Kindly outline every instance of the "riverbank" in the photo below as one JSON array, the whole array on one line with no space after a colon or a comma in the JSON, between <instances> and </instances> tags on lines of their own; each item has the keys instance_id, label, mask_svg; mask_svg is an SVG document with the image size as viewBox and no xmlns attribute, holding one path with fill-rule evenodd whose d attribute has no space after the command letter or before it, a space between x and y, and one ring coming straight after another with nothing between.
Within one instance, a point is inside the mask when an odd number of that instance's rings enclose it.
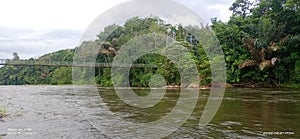
<instances>
[{"instance_id":1,"label":"riverbank","mask_svg":"<svg viewBox=\"0 0 300 139\"><path fill-rule=\"evenodd\" d=\"M300 88L300 84L272 84L261 82L244 82L246 83L242 83L230 84L234 87L241 88L285 88L298 89Z\"/></svg>"},{"instance_id":2,"label":"riverbank","mask_svg":"<svg viewBox=\"0 0 300 139\"><path fill-rule=\"evenodd\" d=\"M231 84L227 83L223 84L219 85L221 84L214 85L214 87L229 88L283 88L296 89L300 89L300 84L287 84L275 85L263 83L256 82L258 83L241 83ZM193 89L191 88L196 89L207 90L211 89L212 85L211 84L207 85L204 86L204 85L191 84L186 87L182 87L179 85L169 85L159 88L161 87L155 88L151 88L154 89L178 89L182 88ZM112 87L96 85L98 87L96 88L109 89L113 88L120 89L149 89L149 87Z\"/></svg>"},{"instance_id":3,"label":"riverbank","mask_svg":"<svg viewBox=\"0 0 300 139\"><path fill-rule=\"evenodd\" d=\"M264 83L262 82L252 83L254 82L248 82L244 83L239 83L229 84L231 83L219 84L218 84L213 87L232 88L285 88L296 89L300 89L300 84L283 84L277 85ZM149 89L149 87L139 87L135 86L129 87L120 87L106 86L102 86L98 84L61 84L57 85L49 84L32 84L34 85L29 84L26 84L22 85L0 85L1 86L67 86L71 85L78 86L85 86L94 85L98 88L105 88L109 89L113 88L124 89ZM191 84L186 87L182 87L179 85L169 85L159 88L161 87L157 87L157 89L171 89L190 88L194 88L206 90L211 88L212 85L211 84L207 85L203 85ZM155 90L155 87L154 88Z\"/></svg>"}]
</instances>

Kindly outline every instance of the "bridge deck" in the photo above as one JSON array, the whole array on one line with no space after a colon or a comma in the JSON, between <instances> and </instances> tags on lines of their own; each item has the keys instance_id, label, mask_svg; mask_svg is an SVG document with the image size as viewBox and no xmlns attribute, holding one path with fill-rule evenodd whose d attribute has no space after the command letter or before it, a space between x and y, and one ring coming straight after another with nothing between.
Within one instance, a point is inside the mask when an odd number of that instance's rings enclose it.
<instances>
[{"instance_id":1,"label":"bridge deck","mask_svg":"<svg viewBox=\"0 0 300 139\"><path fill-rule=\"evenodd\" d=\"M154 68L158 67L156 65L148 64L125 64L121 63L119 64L103 63L85 62L65 62L61 61L57 62L36 61L14 60L4 59L0 59L0 65L4 65L21 66L40 66L59 67L91 67L110 68L114 67L119 68L124 68L128 67L139 68L147 68L145 67Z\"/></svg>"}]
</instances>

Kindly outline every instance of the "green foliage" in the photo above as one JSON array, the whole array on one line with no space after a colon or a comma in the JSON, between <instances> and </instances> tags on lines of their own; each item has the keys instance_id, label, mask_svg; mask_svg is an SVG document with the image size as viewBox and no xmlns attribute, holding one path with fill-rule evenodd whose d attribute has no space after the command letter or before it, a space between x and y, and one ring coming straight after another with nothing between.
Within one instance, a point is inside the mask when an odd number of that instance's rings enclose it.
<instances>
[{"instance_id":1,"label":"green foliage","mask_svg":"<svg viewBox=\"0 0 300 139\"><path fill-rule=\"evenodd\" d=\"M16 52L14 52L13 55L13 60L19 60L20 58Z\"/></svg>"},{"instance_id":2,"label":"green foliage","mask_svg":"<svg viewBox=\"0 0 300 139\"><path fill-rule=\"evenodd\" d=\"M300 28L299 23L299 1L291 0L262 0L257 3L252 3L247 0L237 0L229 9L233 11L233 15L227 23L224 23L216 19L212 19L212 26L220 42L224 52L227 65L227 81L231 83L250 82L263 82L271 84L299 84L299 60L300 56L299 35ZM260 70L256 67L252 67L239 70L238 65L248 60L254 60L259 63L260 59L263 62L273 57L279 58L279 62L276 62L274 66L268 69ZM255 42L252 49L247 49L244 47L246 42L243 40L246 38L253 38ZM267 51L262 49L270 49Z\"/></svg>"},{"instance_id":3,"label":"green foliage","mask_svg":"<svg viewBox=\"0 0 300 139\"><path fill-rule=\"evenodd\" d=\"M70 67L61 67L59 68L58 68L51 73L50 76L51 79L50 83L53 84L59 84L57 85L66 84L72 84L72 68Z\"/></svg>"},{"instance_id":4,"label":"green foliage","mask_svg":"<svg viewBox=\"0 0 300 139\"><path fill-rule=\"evenodd\" d=\"M91 62L95 61L99 63L111 63L115 55L112 51L112 49L118 50L119 48L130 40L138 36L151 33L158 34L166 34L167 29L170 29L177 35L172 37L177 40L179 44L185 47L190 51L190 55L185 55L186 58L192 57L201 70L202 83L207 84L211 81L209 68L210 68L208 60L202 47L196 37L201 29L200 27L192 26L183 27L182 25L173 25L164 23L164 21L156 17L144 18L145 19L134 17L125 22L124 26L119 26L114 24L106 27L103 32L101 32L97 35L98 39L94 41L88 41L84 42L78 47L74 49L63 50L44 55L38 59L34 59L26 60L31 62L40 61L48 62L59 61L67 61L72 62L73 58L78 62ZM72 69L64 67L56 68L58 67L20 67L6 66L0 69L0 76L3 80L0 84L68 84L72 83ZM129 81L132 86L148 86L153 75L158 74L164 76L167 84L175 85L179 85L181 81L179 71L176 65L165 57L155 54L150 54L142 57L135 61L136 64L151 64L158 65L158 69L146 68L132 68L130 71L130 77ZM110 69L104 68L100 69L76 68L73 72L74 77L76 78L74 83L79 84L96 83L102 86L112 86ZM191 63L189 63L183 59L179 59L180 65L183 65L183 70L190 70ZM122 86L125 80L121 75L116 75L115 79L117 86ZM187 76L184 80L190 80L194 78ZM77 57L73 57L75 50L77 54ZM176 57L176 54L169 54ZM131 46L136 44L127 44ZM165 46L157 46L160 47L167 47ZM152 85L156 85L154 82Z\"/></svg>"},{"instance_id":5,"label":"green foliage","mask_svg":"<svg viewBox=\"0 0 300 139\"><path fill-rule=\"evenodd\" d=\"M294 80L296 82L300 82L300 60L298 60L295 62L294 71L293 75L296 75L291 79Z\"/></svg>"},{"instance_id":6,"label":"green foliage","mask_svg":"<svg viewBox=\"0 0 300 139\"><path fill-rule=\"evenodd\" d=\"M106 86L111 87L113 85L111 79L111 73L110 69L106 69L108 68L104 69L100 69L103 70L99 72L101 72L101 75L97 74L99 76L96 76L96 80L95 78L97 84L99 84L101 86Z\"/></svg>"},{"instance_id":7,"label":"green foliage","mask_svg":"<svg viewBox=\"0 0 300 139\"><path fill-rule=\"evenodd\" d=\"M5 66L0 68L0 84L5 85L16 85L29 84L33 85L38 84L69 84L72 82L72 78L70 78L72 75L72 71L67 73L65 69L61 71L56 67L52 67L34 66ZM42 63L45 62L45 63L50 62L58 62L62 61L67 62L72 62L74 50L72 49L69 49L65 50L60 50L60 51L44 55L38 59L34 59L32 58L27 60L23 60L23 62L31 63L38 62ZM55 75L55 74L59 74L60 75ZM18 59L14 59L15 61ZM60 78L65 78L63 79ZM70 80L68 81L65 80Z\"/></svg>"},{"instance_id":8,"label":"green foliage","mask_svg":"<svg viewBox=\"0 0 300 139\"><path fill-rule=\"evenodd\" d=\"M161 34L165 34L168 29L170 29L175 32L176 36L173 37L178 41L178 43L185 47L190 51L190 55L186 55L187 57L190 56L194 59L197 65L203 63L207 63L206 65L202 66L203 72L201 73L203 78L203 83L207 85L210 81L209 77L210 73L209 67L209 63L204 51L195 36L199 35L201 29L200 27L192 26L183 27L181 24L177 26L169 24L165 24L161 19L155 18L146 18L142 19L137 17L133 17L125 22L124 26L117 26L113 25L107 27L116 29L112 31L112 34L119 34L117 35L111 35L112 37L108 37L103 41L113 44L113 40L117 41L116 43L117 49L126 43L126 45L134 47L138 44L143 42L130 42L129 40L142 35L152 33ZM160 55L154 54L148 54L138 59L133 63L138 64L153 64L158 66L157 70L149 68L132 68L129 73L129 82L131 86L135 86L144 87L149 86L149 82L153 75L157 74L162 75L165 79L167 84L172 85L180 85L181 80L178 68L174 63L165 57ZM110 76L110 72L103 70L101 72L97 72L97 76L96 79L97 83L103 86L111 86ZM115 75L114 78L115 83L118 87L123 85L125 79L120 75ZM190 70L191 63L189 63L183 59L179 59L180 65L184 65L182 69L186 70ZM96 62L103 62L103 59L106 57L105 54L99 54ZM98 36L99 40L103 40L105 35L100 35L106 33L108 29L104 29L104 32L101 32ZM193 41L189 43L189 37L193 34ZM189 80L193 78L188 76L183 80ZM174 54L168 54L176 57L179 51ZM158 85L163 83L163 82L155 84L154 82L152 85ZM135 54L135 48L130 52ZM167 47L165 46L157 46L160 47ZM100 73L102 75L98 75Z\"/></svg>"},{"instance_id":9,"label":"green foliage","mask_svg":"<svg viewBox=\"0 0 300 139\"><path fill-rule=\"evenodd\" d=\"M254 4L249 0L236 0L229 9L233 11L233 15L237 16L241 16L245 17L251 13L251 6Z\"/></svg>"},{"instance_id":10,"label":"green foliage","mask_svg":"<svg viewBox=\"0 0 300 139\"><path fill-rule=\"evenodd\" d=\"M217 21L217 18L212 18L212 23L211 27L218 39L225 55L227 80L228 83L261 82L268 84L300 84L300 12L299 10L300 4L299 0L262 0L254 2L249 0L236 0L229 9L234 13L228 22ZM218 61L221 57L215 57L210 60L205 52L210 51L218 51L218 49L211 47L206 47L212 43L214 38L209 38L209 33L203 30L210 27L196 26L171 25L156 17L141 18L137 17L133 17L125 22L123 26L114 24L106 27L97 36L97 40L83 42L80 46L73 49L63 50L44 55L38 59L30 59L25 61L32 62L39 60L47 62L56 61L67 61L72 62L75 50L79 55L73 59L79 62L89 62L108 63L112 62L117 52L123 45L134 46L142 42L131 42L129 41L141 35L150 34L159 34L168 35L176 40L176 43L188 49L189 55L181 55L184 57L192 57L197 66L200 80L202 85L209 85L212 79L211 74L211 68L215 69L218 67L213 67L211 62ZM139 64L153 64L158 66L157 69L145 68L132 68L129 73L129 85L142 87L148 86L152 77L157 74L162 75L168 85L180 85L181 81L180 74L180 70L190 71L192 63L183 59L176 61L185 68L179 69L174 62L163 56L156 54L147 54L137 59L134 63ZM48 68L44 67L23 67L5 66L0 68L0 84L68 84L72 83L72 69L64 67L59 68L55 67ZM111 71L109 68L94 69L82 68L84 69L75 70L73 74L78 76L76 83L96 83L102 86L112 86ZM114 81L117 86L122 86L126 79L120 75L116 75ZM256 62L255 66L251 66L244 68L239 68L239 66L248 61L252 61ZM261 69L257 66L263 62L269 65ZM275 57L279 60L272 65L269 61ZM193 82L191 75L187 75L186 81ZM176 57L178 53L170 52L165 49L167 53ZM18 55L14 53L14 60L19 60ZM158 81L154 86L164 83ZM253 40L252 44L245 40ZM130 51L134 53L141 50L135 50ZM202 37L210 39L206 40L201 40ZM167 48L164 43L164 46L156 46ZM150 45L155 42L149 42ZM251 48L245 46L251 46Z\"/></svg>"},{"instance_id":11,"label":"green foliage","mask_svg":"<svg viewBox=\"0 0 300 139\"><path fill-rule=\"evenodd\" d=\"M8 116L7 115L7 109L4 107L0 107L0 118Z\"/></svg>"}]
</instances>

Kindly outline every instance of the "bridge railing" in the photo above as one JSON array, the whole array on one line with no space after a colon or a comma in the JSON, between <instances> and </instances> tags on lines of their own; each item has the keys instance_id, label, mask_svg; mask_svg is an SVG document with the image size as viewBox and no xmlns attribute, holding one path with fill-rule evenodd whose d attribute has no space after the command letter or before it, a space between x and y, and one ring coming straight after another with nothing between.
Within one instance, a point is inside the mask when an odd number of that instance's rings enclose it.
<instances>
[{"instance_id":1,"label":"bridge railing","mask_svg":"<svg viewBox=\"0 0 300 139\"><path fill-rule=\"evenodd\" d=\"M8 59L0 59L0 64L4 64L8 62L10 60Z\"/></svg>"}]
</instances>

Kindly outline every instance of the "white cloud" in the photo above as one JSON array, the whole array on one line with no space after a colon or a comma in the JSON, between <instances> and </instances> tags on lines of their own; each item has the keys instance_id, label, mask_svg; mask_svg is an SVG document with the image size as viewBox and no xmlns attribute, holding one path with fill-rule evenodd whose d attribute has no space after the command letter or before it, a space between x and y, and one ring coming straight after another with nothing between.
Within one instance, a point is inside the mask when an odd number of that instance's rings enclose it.
<instances>
[{"instance_id":1,"label":"white cloud","mask_svg":"<svg viewBox=\"0 0 300 139\"><path fill-rule=\"evenodd\" d=\"M12 53L15 52L19 53L19 56L22 58L38 57L44 54L62 49L69 48L74 48L75 45L76 47L77 41L81 36L81 32L77 31L69 30L50 30L44 31L24 30L20 29L19 28L20 32L15 31L14 34L0 34L0 58L12 58ZM1 26L0 29L1 31Z\"/></svg>"},{"instance_id":2,"label":"white cloud","mask_svg":"<svg viewBox=\"0 0 300 139\"><path fill-rule=\"evenodd\" d=\"M215 4L217 5L212 5L207 7L207 10L210 11L219 11L217 12L219 16L218 19L222 20L223 21L228 21L230 16L232 13L233 12L229 11L229 9L228 5L223 5Z\"/></svg>"},{"instance_id":3,"label":"white cloud","mask_svg":"<svg viewBox=\"0 0 300 139\"><path fill-rule=\"evenodd\" d=\"M202 17L206 22L210 22L210 19L214 17L218 17L218 19L220 19L224 21L227 21L231 15L231 13L229 10L229 8L231 5L235 0L175 0L185 5L190 8ZM219 8L216 8L217 7Z\"/></svg>"},{"instance_id":4,"label":"white cloud","mask_svg":"<svg viewBox=\"0 0 300 139\"><path fill-rule=\"evenodd\" d=\"M74 0L26 0L22 1L18 0L8 0L0 2L0 15L1 19L0 26L21 26L25 28L42 29L78 29L83 30L101 13L115 5L123 2L127 0Z\"/></svg>"}]
</instances>

